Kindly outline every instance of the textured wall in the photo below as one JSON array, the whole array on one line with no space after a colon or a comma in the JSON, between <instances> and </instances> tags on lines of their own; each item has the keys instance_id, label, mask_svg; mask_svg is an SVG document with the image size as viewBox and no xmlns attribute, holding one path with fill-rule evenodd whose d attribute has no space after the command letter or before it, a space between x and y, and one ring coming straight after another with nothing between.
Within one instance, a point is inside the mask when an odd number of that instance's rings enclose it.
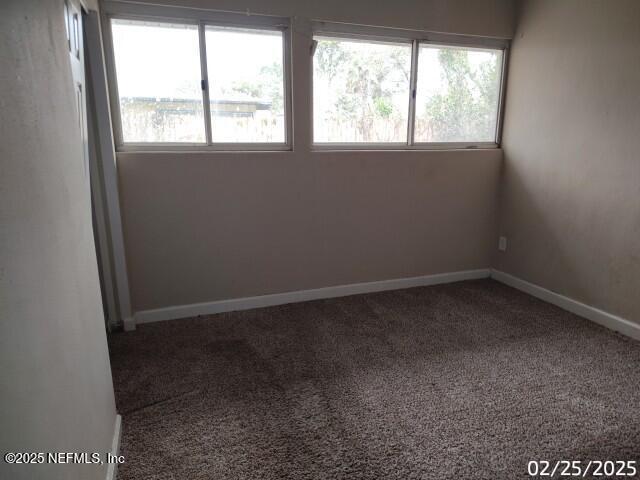
<instances>
[{"instance_id":1,"label":"textured wall","mask_svg":"<svg viewBox=\"0 0 640 480\"><path fill-rule=\"evenodd\" d=\"M500 269L537 284L636 322L640 322L640 164L640 2L635 0L541 1L523 2L511 58L503 145L505 154L501 201L501 232L509 238L508 252L497 255L495 264Z\"/></svg>"},{"instance_id":2,"label":"textured wall","mask_svg":"<svg viewBox=\"0 0 640 480\"><path fill-rule=\"evenodd\" d=\"M147 3L184 6L240 12L247 12L304 19L322 20L402 28L420 29L441 32L509 38L513 36L514 26L515 1L511 0L396 0L392 2L373 2L369 0L267 0L140 0Z\"/></svg>"},{"instance_id":3,"label":"textured wall","mask_svg":"<svg viewBox=\"0 0 640 480\"><path fill-rule=\"evenodd\" d=\"M0 452L106 452L110 450L116 413L112 386L91 224L90 199L87 180L84 175L71 74L64 30L63 1L16 1L2 2L0 9L0 403ZM105 479L106 466L40 465L9 465L0 460L0 479Z\"/></svg>"},{"instance_id":4,"label":"textured wall","mask_svg":"<svg viewBox=\"0 0 640 480\"><path fill-rule=\"evenodd\" d=\"M491 247L495 245L495 203L501 150L435 152L401 152L201 154L119 154L119 163L125 237L133 301L136 310L336 285L489 267Z\"/></svg>"}]
</instances>

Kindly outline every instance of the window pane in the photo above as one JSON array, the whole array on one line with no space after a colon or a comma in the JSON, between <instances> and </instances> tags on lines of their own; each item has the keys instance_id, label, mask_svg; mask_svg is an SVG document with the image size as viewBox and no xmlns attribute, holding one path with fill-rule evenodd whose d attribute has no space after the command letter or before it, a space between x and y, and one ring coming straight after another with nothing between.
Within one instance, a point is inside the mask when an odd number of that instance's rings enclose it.
<instances>
[{"instance_id":1,"label":"window pane","mask_svg":"<svg viewBox=\"0 0 640 480\"><path fill-rule=\"evenodd\" d=\"M502 58L502 51L493 50L463 49L454 47L420 45L419 51L416 104L415 142L495 142L499 99Z\"/></svg>"},{"instance_id":2,"label":"window pane","mask_svg":"<svg viewBox=\"0 0 640 480\"><path fill-rule=\"evenodd\" d=\"M113 19L112 29L123 138L123 142L182 142L205 143L204 115L200 83L201 75L200 68L198 31L197 26Z\"/></svg>"},{"instance_id":3,"label":"window pane","mask_svg":"<svg viewBox=\"0 0 640 480\"><path fill-rule=\"evenodd\" d=\"M411 62L411 46L407 44L395 44L320 37L315 51L313 80L314 142L362 143L406 142Z\"/></svg>"},{"instance_id":4,"label":"window pane","mask_svg":"<svg viewBox=\"0 0 640 480\"><path fill-rule=\"evenodd\" d=\"M213 142L264 142L285 143L285 138L283 51L283 34L278 31L271 31L214 27L207 27L205 33Z\"/></svg>"}]
</instances>

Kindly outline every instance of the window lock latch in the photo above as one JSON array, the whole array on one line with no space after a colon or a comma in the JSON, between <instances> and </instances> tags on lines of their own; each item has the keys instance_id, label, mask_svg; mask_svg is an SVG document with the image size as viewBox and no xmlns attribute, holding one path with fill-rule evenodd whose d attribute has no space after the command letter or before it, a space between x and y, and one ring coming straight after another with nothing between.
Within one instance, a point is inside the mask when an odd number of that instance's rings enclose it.
<instances>
[{"instance_id":1,"label":"window lock latch","mask_svg":"<svg viewBox=\"0 0 640 480\"><path fill-rule=\"evenodd\" d=\"M204 79L202 79L201 82L201 89L204 90L202 91L207 90L208 86L208 81Z\"/></svg>"}]
</instances>

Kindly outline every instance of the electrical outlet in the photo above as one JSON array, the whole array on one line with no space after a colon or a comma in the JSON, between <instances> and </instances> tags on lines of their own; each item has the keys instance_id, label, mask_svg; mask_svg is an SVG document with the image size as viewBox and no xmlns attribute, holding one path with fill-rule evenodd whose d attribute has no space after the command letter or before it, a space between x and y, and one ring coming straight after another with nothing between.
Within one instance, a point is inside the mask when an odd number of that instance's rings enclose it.
<instances>
[{"instance_id":1,"label":"electrical outlet","mask_svg":"<svg viewBox=\"0 0 640 480\"><path fill-rule=\"evenodd\" d=\"M503 252L507 250L507 237L505 236L500 236L499 239L498 250Z\"/></svg>"}]
</instances>

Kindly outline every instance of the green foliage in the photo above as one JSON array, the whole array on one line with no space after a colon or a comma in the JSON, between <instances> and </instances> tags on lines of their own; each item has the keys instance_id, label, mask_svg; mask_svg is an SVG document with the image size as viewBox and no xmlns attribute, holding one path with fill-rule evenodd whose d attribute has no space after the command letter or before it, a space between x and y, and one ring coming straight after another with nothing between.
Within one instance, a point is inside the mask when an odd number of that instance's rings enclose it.
<instances>
[{"instance_id":1,"label":"green foliage","mask_svg":"<svg viewBox=\"0 0 640 480\"><path fill-rule=\"evenodd\" d=\"M253 98L260 98L262 95L262 86L244 81L238 81L233 83L232 89L233 91L245 94Z\"/></svg>"},{"instance_id":2,"label":"green foliage","mask_svg":"<svg viewBox=\"0 0 640 480\"><path fill-rule=\"evenodd\" d=\"M336 41L321 41L315 53L315 60L317 63L319 69L328 79L330 83L333 80L340 70L341 65L350 60L349 52L342 48L341 44Z\"/></svg>"},{"instance_id":3,"label":"green foliage","mask_svg":"<svg viewBox=\"0 0 640 480\"><path fill-rule=\"evenodd\" d=\"M275 62L272 64L261 68L257 77L252 81L243 81L235 82L232 87L232 91L245 94L254 99L267 100L271 102L271 111L277 114L283 111L283 87L282 64Z\"/></svg>"},{"instance_id":4,"label":"green foliage","mask_svg":"<svg viewBox=\"0 0 640 480\"><path fill-rule=\"evenodd\" d=\"M490 59L475 66L471 65L468 51L444 48L438 51L438 57L442 70L441 77L446 88L429 98L423 106L430 136L435 141L460 141L492 138L494 130L498 90L497 85L499 71L497 63Z\"/></svg>"},{"instance_id":5,"label":"green foliage","mask_svg":"<svg viewBox=\"0 0 640 480\"><path fill-rule=\"evenodd\" d=\"M282 65L279 63L274 63L268 66L262 67L259 77L259 81L262 91L262 95L270 100L272 105L270 109L274 112L283 112L283 105L284 101L283 96L283 76Z\"/></svg>"},{"instance_id":6,"label":"green foliage","mask_svg":"<svg viewBox=\"0 0 640 480\"><path fill-rule=\"evenodd\" d=\"M393 106L388 98L382 97L378 97L374 99L375 110L377 115L383 118L389 118L393 112Z\"/></svg>"},{"instance_id":7,"label":"green foliage","mask_svg":"<svg viewBox=\"0 0 640 480\"><path fill-rule=\"evenodd\" d=\"M374 50L363 53L357 53L343 42L322 40L317 46L315 62L318 73L326 78L330 85L338 84L340 93L336 98L330 116L336 125L346 124L355 126L359 137L365 141L370 141L374 136L375 125L380 120L393 119L401 123L401 113L394 108L393 96L407 89L409 76L407 50L400 47L392 50L391 55Z\"/></svg>"},{"instance_id":8,"label":"green foliage","mask_svg":"<svg viewBox=\"0 0 640 480\"><path fill-rule=\"evenodd\" d=\"M376 137L376 128L406 128L405 108L396 108L398 94L408 91L410 76L410 66L407 60L407 50L401 47L389 49L359 49L346 42L323 40L318 43L315 55L316 74L322 75L334 92L333 107L323 114L338 128L355 128L360 139L366 141ZM438 59L441 69L440 84L422 105L416 105L417 120L416 127L417 135L429 141L441 141L490 140L494 136L500 66L494 56L470 58L470 51L452 48L439 48Z\"/></svg>"}]
</instances>

